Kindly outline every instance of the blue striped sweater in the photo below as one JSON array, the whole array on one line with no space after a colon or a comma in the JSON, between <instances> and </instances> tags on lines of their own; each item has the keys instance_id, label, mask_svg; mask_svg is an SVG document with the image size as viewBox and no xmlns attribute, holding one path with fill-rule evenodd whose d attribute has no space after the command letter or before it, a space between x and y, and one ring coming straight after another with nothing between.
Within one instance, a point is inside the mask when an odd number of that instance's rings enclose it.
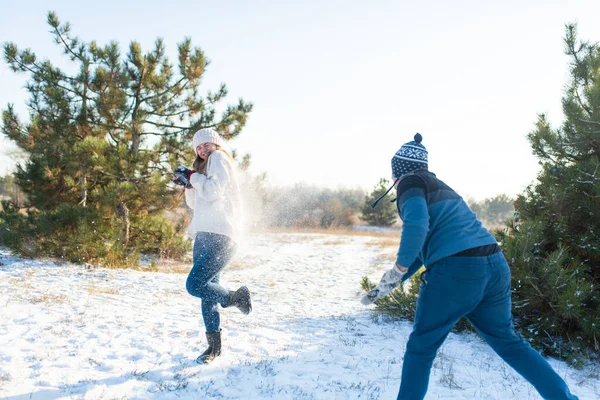
<instances>
[{"instance_id":1,"label":"blue striped sweater","mask_svg":"<svg viewBox=\"0 0 600 400\"><path fill-rule=\"evenodd\" d=\"M412 275L422 266L426 267L443 258L471 248L497 243L495 239L483 226L462 198L452 189L429 171L419 171L401 178L397 190L397 203L398 211L403 223L400 245L396 261L399 266L410 268L408 272L404 277L404 281Z\"/></svg>"}]
</instances>

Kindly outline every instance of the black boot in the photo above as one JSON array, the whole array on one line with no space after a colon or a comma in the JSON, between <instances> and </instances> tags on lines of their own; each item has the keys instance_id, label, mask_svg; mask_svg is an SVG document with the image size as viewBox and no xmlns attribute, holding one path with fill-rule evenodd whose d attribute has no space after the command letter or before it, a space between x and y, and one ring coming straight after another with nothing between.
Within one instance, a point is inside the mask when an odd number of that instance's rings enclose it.
<instances>
[{"instance_id":1,"label":"black boot","mask_svg":"<svg viewBox=\"0 0 600 400\"><path fill-rule=\"evenodd\" d=\"M225 308L234 306L238 308L242 313L247 315L252 311L252 307L251 302L249 289L245 286L241 286L236 292L230 291L229 294L229 299L227 304L223 307Z\"/></svg>"},{"instance_id":2,"label":"black boot","mask_svg":"<svg viewBox=\"0 0 600 400\"><path fill-rule=\"evenodd\" d=\"M213 360L215 357L220 356L221 352L221 331L217 332L206 332L206 336L208 344L208 349L198 357L196 361L199 363L207 363Z\"/></svg>"}]
</instances>

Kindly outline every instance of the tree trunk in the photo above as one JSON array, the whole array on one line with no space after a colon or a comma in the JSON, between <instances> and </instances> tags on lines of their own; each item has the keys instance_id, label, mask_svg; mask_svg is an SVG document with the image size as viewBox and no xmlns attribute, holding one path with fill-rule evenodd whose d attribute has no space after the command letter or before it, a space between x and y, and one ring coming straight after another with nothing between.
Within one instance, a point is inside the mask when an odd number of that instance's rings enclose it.
<instances>
[{"instance_id":1,"label":"tree trunk","mask_svg":"<svg viewBox=\"0 0 600 400\"><path fill-rule=\"evenodd\" d=\"M83 206L84 207L86 206L87 198L87 180L85 175L82 171L79 178L79 186L80 190L79 197L79 202L78 204Z\"/></svg>"},{"instance_id":2,"label":"tree trunk","mask_svg":"<svg viewBox=\"0 0 600 400\"><path fill-rule=\"evenodd\" d=\"M130 223L129 216L129 211L124 202L122 200L116 207L117 214L122 220L122 224L121 243L124 247L128 244L129 238Z\"/></svg>"},{"instance_id":3,"label":"tree trunk","mask_svg":"<svg viewBox=\"0 0 600 400\"><path fill-rule=\"evenodd\" d=\"M140 79L135 95L135 103L132 112L131 120L132 138L131 153L136 157L141 143L141 123L138 119L138 113L141 102L140 98L141 96L141 91L143 86L142 82L144 78L144 70L141 71Z\"/></svg>"},{"instance_id":4,"label":"tree trunk","mask_svg":"<svg viewBox=\"0 0 600 400\"><path fill-rule=\"evenodd\" d=\"M89 81L89 61L82 57L83 65L83 83L82 105L79 117L78 115L80 129L84 139L90 134L90 130L88 122L87 97ZM80 173L79 182L79 187L80 191L79 198L79 205L86 206L87 198L87 179L85 173L86 168L84 164Z\"/></svg>"},{"instance_id":5,"label":"tree trunk","mask_svg":"<svg viewBox=\"0 0 600 400\"><path fill-rule=\"evenodd\" d=\"M132 143L131 150L132 148L132 153L135 157L138 154L141 142L141 136L137 127L134 127L132 134Z\"/></svg>"}]
</instances>

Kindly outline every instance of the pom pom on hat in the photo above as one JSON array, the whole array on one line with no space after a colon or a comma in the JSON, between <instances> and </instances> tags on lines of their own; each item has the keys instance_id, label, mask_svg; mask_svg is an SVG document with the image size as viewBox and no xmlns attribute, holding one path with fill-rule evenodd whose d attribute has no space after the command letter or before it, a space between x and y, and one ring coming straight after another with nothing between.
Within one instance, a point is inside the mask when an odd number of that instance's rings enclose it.
<instances>
[{"instance_id":1,"label":"pom pom on hat","mask_svg":"<svg viewBox=\"0 0 600 400\"><path fill-rule=\"evenodd\" d=\"M395 154L391 161L393 175L396 180L409 173L421 170L428 170L428 153L425 147L421 144L422 140L422 136L420 133L416 133L413 141L404 144ZM380 201L384 198L395 185L395 181L389 189L371 204L371 208L375 208ZM395 198L392 202L397 200Z\"/></svg>"}]
</instances>

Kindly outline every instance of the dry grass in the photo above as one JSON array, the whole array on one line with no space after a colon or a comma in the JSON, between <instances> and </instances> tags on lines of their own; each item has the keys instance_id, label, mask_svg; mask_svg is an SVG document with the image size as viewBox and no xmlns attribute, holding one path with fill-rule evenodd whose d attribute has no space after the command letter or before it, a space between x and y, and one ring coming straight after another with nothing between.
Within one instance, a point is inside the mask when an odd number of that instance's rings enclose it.
<instances>
[{"instance_id":1,"label":"dry grass","mask_svg":"<svg viewBox=\"0 0 600 400\"><path fill-rule=\"evenodd\" d=\"M257 266L258 266L258 264L256 260L250 260L239 258L240 259L235 259L230 262L227 266L227 269L232 270L241 270L253 268Z\"/></svg>"},{"instance_id":2,"label":"dry grass","mask_svg":"<svg viewBox=\"0 0 600 400\"><path fill-rule=\"evenodd\" d=\"M191 262L189 265L185 265L181 264L175 267L173 267L167 271L163 271L165 272L179 274L188 274L190 271L192 266Z\"/></svg>"},{"instance_id":3,"label":"dry grass","mask_svg":"<svg viewBox=\"0 0 600 400\"><path fill-rule=\"evenodd\" d=\"M393 263L396 261L397 255L395 252L391 252L387 253L382 253L377 255L376 258L376 262L381 263Z\"/></svg>"},{"instance_id":4,"label":"dry grass","mask_svg":"<svg viewBox=\"0 0 600 400\"><path fill-rule=\"evenodd\" d=\"M347 243L347 242L341 239L337 239L335 240L326 240L323 242L321 243L324 245L339 245Z\"/></svg>"},{"instance_id":5,"label":"dry grass","mask_svg":"<svg viewBox=\"0 0 600 400\"><path fill-rule=\"evenodd\" d=\"M19 282L21 288L27 289L31 289L34 287L30 284L32 283L26 282Z\"/></svg>"},{"instance_id":6,"label":"dry grass","mask_svg":"<svg viewBox=\"0 0 600 400\"><path fill-rule=\"evenodd\" d=\"M59 304L64 303L68 298L64 295L59 295L46 293L41 295L19 296L22 300L24 300L34 304L38 304L42 303L46 305L55 304Z\"/></svg>"},{"instance_id":7,"label":"dry grass","mask_svg":"<svg viewBox=\"0 0 600 400\"><path fill-rule=\"evenodd\" d=\"M119 289L114 288L110 288L96 287L93 286L88 288L87 290L90 295L99 294L104 294L119 295L120 293Z\"/></svg>"},{"instance_id":8,"label":"dry grass","mask_svg":"<svg viewBox=\"0 0 600 400\"><path fill-rule=\"evenodd\" d=\"M32 289L33 287L31 283L30 283L32 274L31 273L27 274L30 271L26 271L27 277L26 278L18 277L10 277L12 276L7 277L7 282L8 280L9 285L7 285L7 289L12 291L16 291L18 289Z\"/></svg>"},{"instance_id":9,"label":"dry grass","mask_svg":"<svg viewBox=\"0 0 600 400\"><path fill-rule=\"evenodd\" d=\"M11 378L9 374L7 373L0 373L0 389L6 383L10 382L11 380Z\"/></svg>"},{"instance_id":10,"label":"dry grass","mask_svg":"<svg viewBox=\"0 0 600 400\"><path fill-rule=\"evenodd\" d=\"M160 257L162 258L156 258L151 260L149 264L145 264L139 265L131 269L139 271L148 272L175 273L173 274L189 273L193 262L191 257L186 257L182 259L169 259Z\"/></svg>"},{"instance_id":11,"label":"dry grass","mask_svg":"<svg viewBox=\"0 0 600 400\"><path fill-rule=\"evenodd\" d=\"M189 273L192 267L192 262L191 259L189 263L174 263L167 266L163 266L158 268L154 270L149 270L149 272L159 272L168 273L181 274L185 274Z\"/></svg>"},{"instance_id":12,"label":"dry grass","mask_svg":"<svg viewBox=\"0 0 600 400\"><path fill-rule=\"evenodd\" d=\"M399 239L378 239L380 240L375 240L367 242L366 245L368 246L384 248L397 248L399 245Z\"/></svg>"}]
</instances>

